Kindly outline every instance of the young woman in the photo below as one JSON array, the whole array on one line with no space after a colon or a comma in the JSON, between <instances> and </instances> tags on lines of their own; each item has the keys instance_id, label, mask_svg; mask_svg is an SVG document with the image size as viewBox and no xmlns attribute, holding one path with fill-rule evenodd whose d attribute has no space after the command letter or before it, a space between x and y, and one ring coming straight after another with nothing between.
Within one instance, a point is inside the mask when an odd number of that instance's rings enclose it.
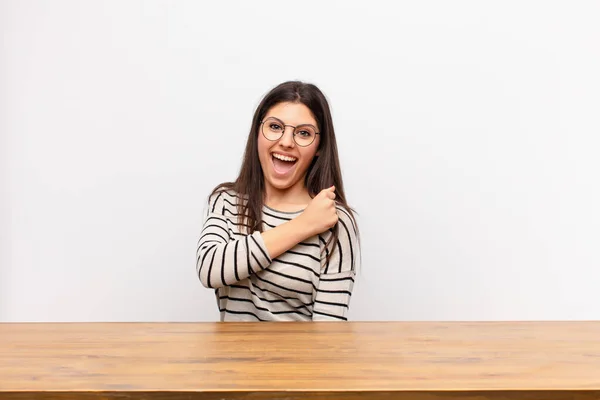
<instances>
[{"instance_id":1,"label":"young woman","mask_svg":"<svg viewBox=\"0 0 600 400\"><path fill-rule=\"evenodd\" d=\"M360 253L356 221L345 197L331 113L325 96L315 85L294 81L283 83L272 89L260 103L254 115L239 176L235 181L217 186L209 196L207 212L197 249L197 273L204 286L215 290L222 321L285 321L346 320L356 270L359 265Z\"/></svg>"}]
</instances>

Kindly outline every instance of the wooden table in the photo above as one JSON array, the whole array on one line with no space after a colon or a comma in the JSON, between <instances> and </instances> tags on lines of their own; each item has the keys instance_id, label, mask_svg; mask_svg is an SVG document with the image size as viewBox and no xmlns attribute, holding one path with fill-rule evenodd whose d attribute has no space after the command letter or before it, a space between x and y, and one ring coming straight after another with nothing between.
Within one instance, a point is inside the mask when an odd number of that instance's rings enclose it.
<instances>
[{"instance_id":1,"label":"wooden table","mask_svg":"<svg viewBox=\"0 0 600 400\"><path fill-rule=\"evenodd\" d=\"M473 399L600 399L600 322L486 322L472 323L334 322L306 323L70 323L0 324L0 399L89 399L93 398L116 399L302 399Z\"/></svg>"}]
</instances>

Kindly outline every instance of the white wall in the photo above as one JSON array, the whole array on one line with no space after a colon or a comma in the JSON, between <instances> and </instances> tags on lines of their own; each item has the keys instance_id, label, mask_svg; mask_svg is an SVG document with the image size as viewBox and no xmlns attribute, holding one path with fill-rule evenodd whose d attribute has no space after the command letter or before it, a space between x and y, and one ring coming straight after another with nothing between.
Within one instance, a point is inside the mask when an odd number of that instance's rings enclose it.
<instances>
[{"instance_id":1,"label":"white wall","mask_svg":"<svg viewBox=\"0 0 600 400\"><path fill-rule=\"evenodd\" d=\"M600 2L507 1L327 2L230 1L226 2L150 1L7 0L0 2L0 28L3 38L0 63L0 321L217 320L214 293L203 288L195 276L195 251L203 203L213 185L235 178L253 111L264 92L284 80L299 79L317 83L329 97L333 109L348 196L358 215L363 238L363 265L351 306L352 320L600 319L600 212L600 118Z\"/></svg>"}]
</instances>

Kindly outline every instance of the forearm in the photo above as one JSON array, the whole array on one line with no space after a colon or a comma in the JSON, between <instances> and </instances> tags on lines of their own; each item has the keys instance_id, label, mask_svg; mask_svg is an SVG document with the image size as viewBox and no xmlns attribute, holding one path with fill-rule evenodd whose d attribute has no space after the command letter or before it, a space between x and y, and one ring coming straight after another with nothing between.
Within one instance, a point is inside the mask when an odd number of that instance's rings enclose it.
<instances>
[{"instance_id":1,"label":"forearm","mask_svg":"<svg viewBox=\"0 0 600 400\"><path fill-rule=\"evenodd\" d=\"M299 217L298 217L271 229L261 233L262 237L271 259L275 258L296 246L299 243L314 235L310 226L309 226Z\"/></svg>"},{"instance_id":2,"label":"forearm","mask_svg":"<svg viewBox=\"0 0 600 400\"><path fill-rule=\"evenodd\" d=\"M208 288L217 288L233 284L247 278L253 273L270 266L271 260L266 251L262 238L258 232L232 241L230 236L224 237L223 233L227 233L226 223L220 217L211 217L204 229L197 250L197 273L202 284Z\"/></svg>"},{"instance_id":3,"label":"forearm","mask_svg":"<svg viewBox=\"0 0 600 400\"><path fill-rule=\"evenodd\" d=\"M321 274L313 309L313 321L338 320L347 320L347 314L354 284L355 273L352 271L345 271L341 273L329 274Z\"/></svg>"},{"instance_id":4,"label":"forearm","mask_svg":"<svg viewBox=\"0 0 600 400\"><path fill-rule=\"evenodd\" d=\"M312 231L300 217L287 222L265 232L260 233L256 232L236 240L231 240L221 237L225 228L219 229L217 225L224 223L220 218L212 217L212 225L207 226L198 246L197 257L197 273L204 286L208 288L216 288L233 284L247 278L252 274L268 267L272 260L304 240L313 235Z\"/></svg>"}]
</instances>

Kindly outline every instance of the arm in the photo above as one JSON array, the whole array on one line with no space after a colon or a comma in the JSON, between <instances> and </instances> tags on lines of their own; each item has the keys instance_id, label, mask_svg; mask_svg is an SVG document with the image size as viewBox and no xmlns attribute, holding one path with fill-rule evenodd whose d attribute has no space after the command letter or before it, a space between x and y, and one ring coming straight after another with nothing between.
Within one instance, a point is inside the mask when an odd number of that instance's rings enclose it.
<instances>
[{"instance_id":1,"label":"arm","mask_svg":"<svg viewBox=\"0 0 600 400\"><path fill-rule=\"evenodd\" d=\"M324 254L321 264L321 275L317 288L313 311L313 321L340 321L347 320L347 314L354 284L355 272L360 263L360 249L356 227L348 212L340 207L338 208L339 220L338 224L339 234L338 240L335 244L335 250L327 264Z\"/></svg>"},{"instance_id":2,"label":"arm","mask_svg":"<svg viewBox=\"0 0 600 400\"><path fill-rule=\"evenodd\" d=\"M209 199L208 210L197 248L197 273L203 285L208 288L217 288L233 284L247 278L252 274L267 268L271 264L273 259L296 245L310 236L309 231L303 223L295 219L263 233L257 232L232 240L227 223L227 218L220 212L223 208L222 194Z\"/></svg>"},{"instance_id":3,"label":"arm","mask_svg":"<svg viewBox=\"0 0 600 400\"><path fill-rule=\"evenodd\" d=\"M313 234L309 226L303 222L301 216L295 218L261 234L266 247L272 258L275 258L287 251L291 249L299 243L312 236Z\"/></svg>"}]
</instances>

